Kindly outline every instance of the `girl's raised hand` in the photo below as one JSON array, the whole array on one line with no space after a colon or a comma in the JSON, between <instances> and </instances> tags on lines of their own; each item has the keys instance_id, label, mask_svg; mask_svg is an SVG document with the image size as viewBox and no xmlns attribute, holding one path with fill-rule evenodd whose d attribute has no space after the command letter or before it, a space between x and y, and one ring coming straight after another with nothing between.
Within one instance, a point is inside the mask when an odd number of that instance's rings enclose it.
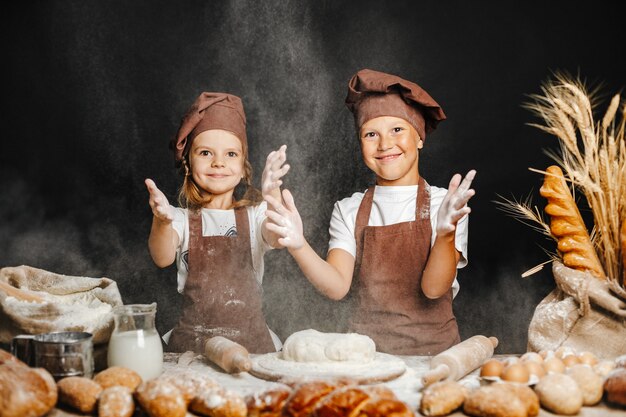
<instances>
[{"instance_id":1,"label":"girl's raised hand","mask_svg":"<svg viewBox=\"0 0 626 417\"><path fill-rule=\"evenodd\" d=\"M458 221L464 216L470 213L471 211L467 204L471 197L475 195L475 190L470 188L472 182L476 174L476 170L470 170L461 182L461 174L455 174L452 178L449 184L448 191L438 211L436 231L438 236L444 236L455 232Z\"/></svg>"},{"instance_id":2,"label":"girl's raised hand","mask_svg":"<svg viewBox=\"0 0 626 417\"><path fill-rule=\"evenodd\" d=\"M265 223L268 230L280 236L278 243L284 247L295 249L301 248L304 244L303 227L301 218L294 202L292 194L287 190L283 190L282 194L282 198L285 204L281 202L276 198L270 195L265 198L268 203L268 207L273 207L267 210L266 215L270 221Z\"/></svg>"},{"instance_id":3,"label":"girl's raised hand","mask_svg":"<svg viewBox=\"0 0 626 417\"><path fill-rule=\"evenodd\" d=\"M281 178L288 173L290 166L284 162L286 162L286 145L282 145L279 149L270 153L267 158L265 167L262 174L262 184L261 189L264 200L267 195L272 195L276 198L280 198L280 187L282 184Z\"/></svg>"},{"instance_id":4,"label":"girl's raised hand","mask_svg":"<svg viewBox=\"0 0 626 417\"><path fill-rule=\"evenodd\" d=\"M171 207L164 193L159 190L153 180L149 179L145 179L145 183L150 194L149 204L152 209L153 214L155 218L163 222L170 223L173 221L173 215Z\"/></svg>"}]
</instances>

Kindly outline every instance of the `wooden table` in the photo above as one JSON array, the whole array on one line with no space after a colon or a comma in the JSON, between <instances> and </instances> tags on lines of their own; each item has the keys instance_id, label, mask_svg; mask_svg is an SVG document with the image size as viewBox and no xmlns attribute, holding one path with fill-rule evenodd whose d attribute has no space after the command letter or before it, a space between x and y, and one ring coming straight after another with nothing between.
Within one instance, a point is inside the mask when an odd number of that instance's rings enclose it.
<instances>
[{"instance_id":1,"label":"wooden table","mask_svg":"<svg viewBox=\"0 0 626 417\"><path fill-rule=\"evenodd\" d=\"M185 366L177 364L178 354L165 353L164 373L175 373L187 368L206 374L215 380L225 388L239 393L243 395L260 392L283 385L257 378L247 373L236 375L228 375L200 355L196 356L190 364ZM429 368L430 356L399 356L407 365L407 371L400 377L382 384L392 389L398 398L410 406L417 416L421 415L417 410L421 397L420 391L422 387L421 377ZM598 406L590 407L584 407L578 415L580 417L626 417L626 409L612 408L601 402ZM473 389L481 385L477 370L459 381L463 385ZM63 410L55 409L47 417L72 417L83 415L73 413ZM539 416L544 417L557 415L541 409ZM464 413L459 411L450 415L454 417L466 417ZM495 355L500 359L505 359L512 355ZM193 414L188 413L188 417L193 417Z\"/></svg>"}]
</instances>

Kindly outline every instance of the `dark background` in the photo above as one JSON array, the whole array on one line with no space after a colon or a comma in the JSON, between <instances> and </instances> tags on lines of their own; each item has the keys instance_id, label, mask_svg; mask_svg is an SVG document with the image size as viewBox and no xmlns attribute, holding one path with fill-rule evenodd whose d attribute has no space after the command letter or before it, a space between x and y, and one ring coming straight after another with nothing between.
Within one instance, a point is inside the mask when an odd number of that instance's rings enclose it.
<instances>
[{"instance_id":1,"label":"dark background","mask_svg":"<svg viewBox=\"0 0 626 417\"><path fill-rule=\"evenodd\" d=\"M68 275L107 276L117 281L125 303L158 303L158 329L163 333L175 323L180 306L175 266L161 270L153 264L146 247L152 217L143 178L152 177L173 201L180 182L167 147L184 111L201 91L225 91L242 96L247 114L250 149L257 187L267 153L285 143L292 168L284 184L294 192L310 243L324 257L327 248L329 218L335 201L365 189L373 179L361 161L351 115L343 104L348 79L360 68L380 69L420 83L443 107L449 118L428 138L420 159L420 173L432 184L445 187L453 173L478 169L470 219L469 265L459 272L461 291L453 303L463 339L474 334L496 335L501 341L500 352L525 352L528 325L536 304L554 287L549 268L524 280L519 274L548 258L543 249L554 250L553 243L497 209L498 195L521 199L530 194L539 206L544 204L538 193L543 178L527 168L545 168L550 162L543 149L557 149L557 140L525 124L539 120L521 106L555 70L579 74L592 85L603 83L602 115L610 97L624 87L625 19L606 2L586 2L584 7L573 7L571 2L442 2L288 1L118 1L51 0L8 3L2 12L2 136L0 152L0 266L28 265ZM343 319L344 304L326 300L308 283L286 251L273 251L266 256L265 305L269 323L283 339L294 331L310 327L332 332Z\"/></svg>"}]
</instances>

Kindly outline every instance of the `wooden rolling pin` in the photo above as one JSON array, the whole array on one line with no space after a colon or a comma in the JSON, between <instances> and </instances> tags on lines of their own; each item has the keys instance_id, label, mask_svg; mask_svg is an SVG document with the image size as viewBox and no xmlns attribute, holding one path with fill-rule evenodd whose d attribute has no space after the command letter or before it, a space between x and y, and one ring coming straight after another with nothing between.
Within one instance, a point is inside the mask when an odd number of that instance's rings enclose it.
<instances>
[{"instance_id":1,"label":"wooden rolling pin","mask_svg":"<svg viewBox=\"0 0 626 417\"><path fill-rule=\"evenodd\" d=\"M499 344L496 337L487 337L480 335L476 335L440 353L432 358L430 364L431 369L422 378L422 382L425 387L435 382L442 380L458 380L479 367L488 359L493 355L495 347Z\"/></svg>"},{"instance_id":2,"label":"wooden rolling pin","mask_svg":"<svg viewBox=\"0 0 626 417\"><path fill-rule=\"evenodd\" d=\"M252 366L248 351L241 345L222 336L216 336L209 339L205 342L205 356L214 363L230 374L249 371Z\"/></svg>"}]
</instances>

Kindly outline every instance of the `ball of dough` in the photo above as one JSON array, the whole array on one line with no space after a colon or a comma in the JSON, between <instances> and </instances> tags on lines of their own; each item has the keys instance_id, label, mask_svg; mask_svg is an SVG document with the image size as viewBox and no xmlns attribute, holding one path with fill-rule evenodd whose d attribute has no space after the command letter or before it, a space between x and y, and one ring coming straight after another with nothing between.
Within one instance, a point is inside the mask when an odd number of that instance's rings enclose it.
<instances>
[{"instance_id":1,"label":"ball of dough","mask_svg":"<svg viewBox=\"0 0 626 417\"><path fill-rule=\"evenodd\" d=\"M361 363L368 362L373 360L376 352L376 347L374 342L370 337L355 333L323 333L312 329L308 329L291 334L284 343L281 358L288 361L307 362L357 361Z\"/></svg>"},{"instance_id":2,"label":"ball of dough","mask_svg":"<svg viewBox=\"0 0 626 417\"><path fill-rule=\"evenodd\" d=\"M582 392L583 396L583 405L589 406L597 404L601 400L603 393L603 379L598 375L587 365L578 364L571 367L565 372L575 380Z\"/></svg>"},{"instance_id":3,"label":"ball of dough","mask_svg":"<svg viewBox=\"0 0 626 417\"><path fill-rule=\"evenodd\" d=\"M560 373L555 373L547 375L540 380L535 387L535 391L539 398L541 405L546 409L557 414L573 415L578 413L582 407L583 403L583 394L575 380L570 376Z\"/></svg>"}]
</instances>

